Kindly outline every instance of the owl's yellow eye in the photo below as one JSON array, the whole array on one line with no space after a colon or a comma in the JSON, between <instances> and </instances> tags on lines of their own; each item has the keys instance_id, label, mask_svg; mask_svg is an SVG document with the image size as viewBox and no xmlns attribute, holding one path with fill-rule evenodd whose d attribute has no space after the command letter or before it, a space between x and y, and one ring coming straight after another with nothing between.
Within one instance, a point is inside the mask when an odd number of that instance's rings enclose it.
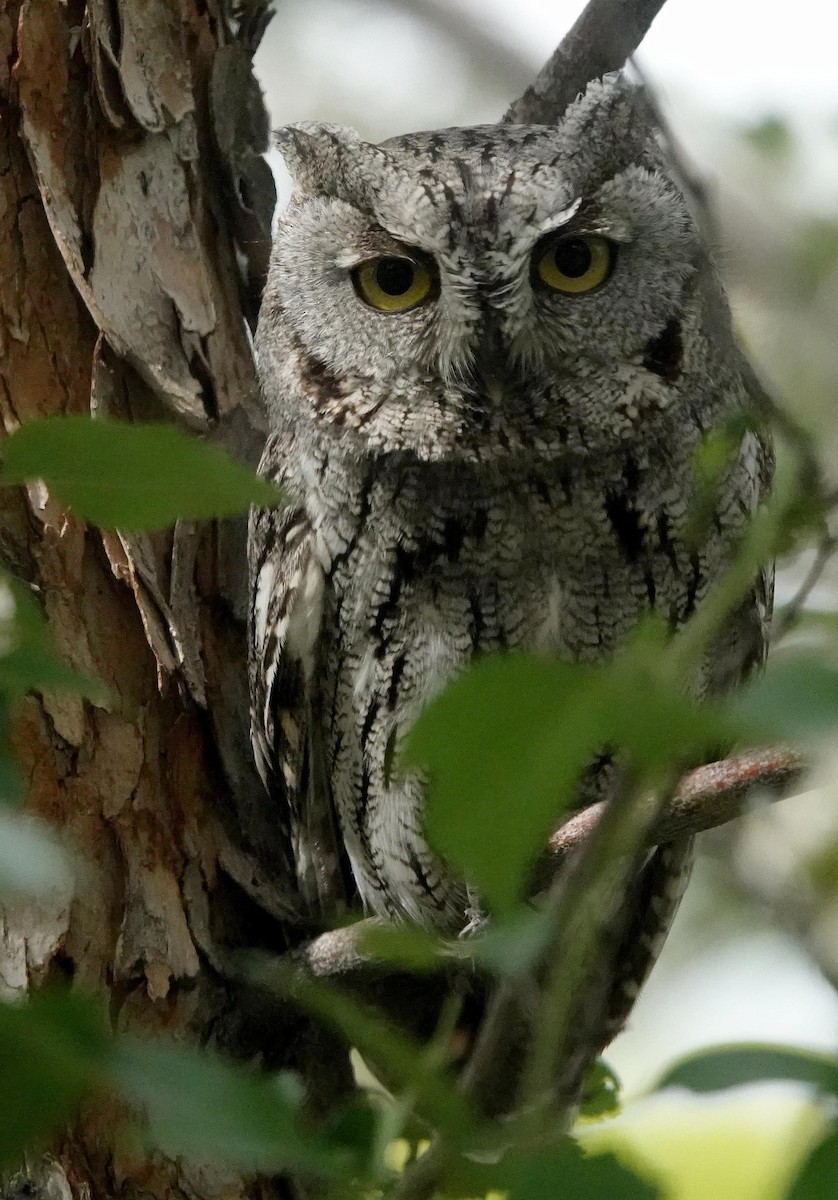
<instances>
[{"instance_id":1,"label":"owl's yellow eye","mask_svg":"<svg viewBox=\"0 0 838 1200\"><path fill-rule=\"evenodd\" d=\"M390 313L401 313L417 306L429 297L434 289L435 280L429 268L420 262L405 257L387 256L370 260L359 265L352 272L354 286L361 299L377 310Z\"/></svg>"},{"instance_id":2,"label":"owl's yellow eye","mask_svg":"<svg viewBox=\"0 0 838 1200\"><path fill-rule=\"evenodd\" d=\"M538 279L552 290L567 294L580 294L592 291L606 281L610 274L615 260L615 246L604 237L593 235L552 236L536 247L533 263Z\"/></svg>"}]
</instances>

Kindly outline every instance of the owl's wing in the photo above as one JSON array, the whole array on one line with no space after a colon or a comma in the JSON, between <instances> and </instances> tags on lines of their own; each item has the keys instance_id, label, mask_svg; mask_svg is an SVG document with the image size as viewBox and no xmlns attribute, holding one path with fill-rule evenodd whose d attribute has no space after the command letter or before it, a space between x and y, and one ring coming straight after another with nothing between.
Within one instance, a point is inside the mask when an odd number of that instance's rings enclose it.
<instances>
[{"instance_id":1,"label":"owl's wing","mask_svg":"<svg viewBox=\"0 0 838 1200\"><path fill-rule=\"evenodd\" d=\"M630 886L630 890L604 932L604 954L591 981L578 1019L580 1051L568 1057L565 1079L558 1084L572 1095L579 1088L592 1056L611 1041L622 1028L633 1007L639 991L657 959L682 898L692 867L694 837L686 836L655 848ZM706 683L709 694L724 694L763 666L768 648L773 603L774 569L772 562L761 569L747 593L712 646L708 659ZM744 513L754 513L767 497L773 477L774 459L771 441L754 431L743 438L728 498Z\"/></svg>"},{"instance_id":2,"label":"owl's wing","mask_svg":"<svg viewBox=\"0 0 838 1200\"><path fill-rule=\"evenodd\" d=\"M309 914L318 916L334 910L344 897L340 852L326 760L319 691L323 604L326 584L323 568L316 554L314 533L303 509L291 506L282 509L252 510L249 534L249 559L251 571L251 602L248 633L251 717L251 736L257 767L271 799L278 804L280 820L286 820L299 889Z\"/></svg>"},{"instance_id":3,"label":"owl's wing","mask_svg":"<svg viewBox=\"0 0 838 1200\"><path fill-rule=\"evenodd\" d=\"M710 695L723 694L743 682L755 671L764 665L769 645L774 591L774 565L771 561L758 572L751 587L739 606L731 615L724 630L712 648L707 679L707 690ZM767 438L755 432L749 432L744 437L734 479L736 494L740 504L752 515L766 499L773 479L774 457L772 445Z\"/></svg>"}]
</instances>

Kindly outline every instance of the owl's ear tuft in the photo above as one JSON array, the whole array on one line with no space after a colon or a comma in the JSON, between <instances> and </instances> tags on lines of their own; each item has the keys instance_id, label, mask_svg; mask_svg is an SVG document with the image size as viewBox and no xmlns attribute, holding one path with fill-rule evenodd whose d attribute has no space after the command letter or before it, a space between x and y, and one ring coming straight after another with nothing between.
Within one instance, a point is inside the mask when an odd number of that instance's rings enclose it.
<instances>
[{"instance_id":1,"label":"owl's ear tuft","mask_svg":"<svg viewBox=\"0 0 838 1200\"><path fill-rule=\"evenodd\" d=\"M274 143L283 155L296 189L310 195L338 196L352 203L363 191L370 159L383 153L379 148L363 141L357 131L347 126L327 123L304 122L279 128L274 135Z\"/></svg>"},{"instance_id":2,"label":"owl's ear tuft","mask_svg":"<svg viewBox=\"0 0 838 1200\"><path fill-rule=\"evenodd\" d=\"M621 72L613 72L591 81L567 109L561 121L562 137L571 145L594 145L605 151L612 169L638 162L645 162L654 138L654 115L644 89L629 79Z\"/></svg>"}]
</instances>

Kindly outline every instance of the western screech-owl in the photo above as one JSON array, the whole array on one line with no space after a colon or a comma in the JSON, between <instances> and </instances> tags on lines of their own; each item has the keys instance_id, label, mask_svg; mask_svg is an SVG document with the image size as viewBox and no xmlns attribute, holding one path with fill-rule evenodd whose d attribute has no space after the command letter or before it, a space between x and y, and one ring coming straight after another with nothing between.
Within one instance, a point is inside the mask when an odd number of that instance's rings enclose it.
<instances>
[{"instance_id":1,"label":"western screech-owl","mask_svg":"<svg viewBox=\"0 0 838 1200\"><path fill-rule=\"evenodd\" d=\"M301 892L313 913L326 912L339 888L343 852L366 910L452 933L468 923L467 890L429 850L423 837L421 783L397 772L398 745L419 711L476 653L522 648L589 662L611 655L641 616L654 610L676 628L687 620L729 561L739 535L766 488L771 453L748 431L696 541L693 457L702 437L748 408L747 390L729 341L727 306L638 91L620 76L592 82L556 126L494 125L411 134L372 146L344 127L308 124L280 130L278 138L296 185L279 225L257 335L258 362L271 431L260 469L283 486L292 500L285 509L255 512L250 526L252 739L263 779L289 826ZM698 691L721 690L739 679L763 653L771 590L768 576L760 578L705 665ZM686 841L652 855L637 924L650 958L680 893L690 852Z\"/></svg>"}]
</instances>

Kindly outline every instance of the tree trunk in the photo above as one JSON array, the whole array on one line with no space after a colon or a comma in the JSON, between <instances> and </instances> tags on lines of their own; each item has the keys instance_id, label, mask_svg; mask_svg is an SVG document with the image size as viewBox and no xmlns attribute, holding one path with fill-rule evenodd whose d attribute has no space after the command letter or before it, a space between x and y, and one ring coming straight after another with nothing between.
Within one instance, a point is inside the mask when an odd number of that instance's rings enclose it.
<instances>
[{"instance_id":1,"label":"tree trunk","mask_svg":"<svg viewBox=\"0 0 838 1200\"><path fill-rule=\"evenodd\" d=\"M244 521L233 521L150 536L125 536L84 526L37 486L21 491L0 490L0 554L11 571L29 581L41 600L58 649L70 665L105 682L110 698L99 707L67 693L31 696L17 714L14 737L33 810L57 827L80 861L75 895L56 894L52 904L10 906L0 917L0 986L7 996L57 977L98 993L116 1028L184 1035L274 1063L295 1032L291 1026L268 1036L224 975L225 955L240 944L283 946L282 852L249 752L244 639ZM4 429L50 414L107 413L132 420L174 420L254 463L263 426L246 322L253 321L268 240L273 187L262 159L267 119L250 70L250 53L265 14L256 3L246 29L237 28L220 0L0 0L0 196L0 272L1 278L0 404ZM282 1184L260 1186L133 1153L115 1141L112 1100L93 1104L28 1181L51 1193L76 1196L285 1195Z\"/></svg>"}]
</instances>

